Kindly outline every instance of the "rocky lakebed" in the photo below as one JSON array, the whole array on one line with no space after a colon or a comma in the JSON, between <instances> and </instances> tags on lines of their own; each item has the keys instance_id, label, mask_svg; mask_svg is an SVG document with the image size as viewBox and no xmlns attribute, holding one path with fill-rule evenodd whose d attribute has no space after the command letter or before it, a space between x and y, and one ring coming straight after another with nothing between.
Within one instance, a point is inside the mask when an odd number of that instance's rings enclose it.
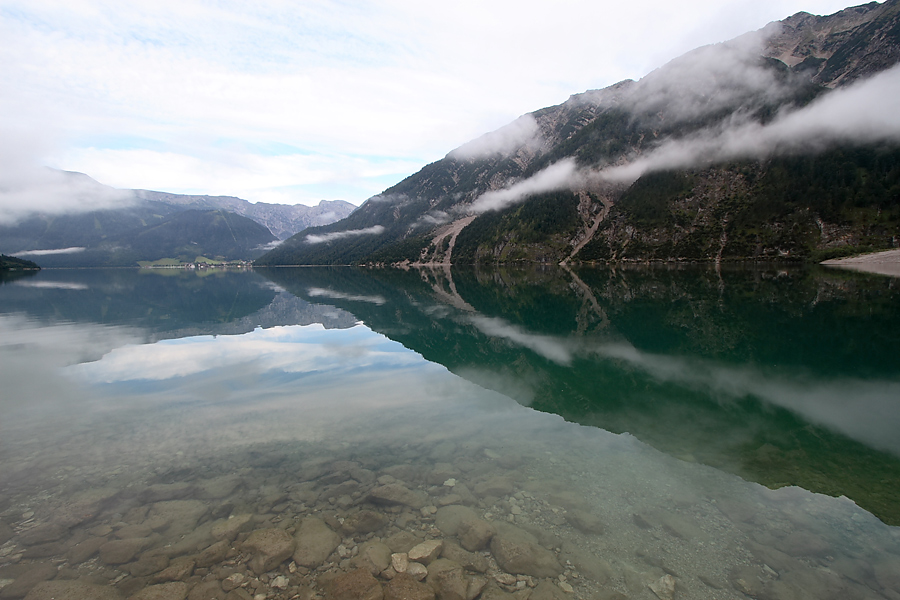
<instances>
[{"instance_id":1,"label":"rocky lakebed","mask_svg":"<svg viewBox=\"0 0 900 600\"><path fill-rule=\"evenodd\" d=\"M661 469L675 480L707 481L720 497L670 487L664 502L654 502L640 482L653 473L611 468L606 478L581 470L577 455L557 457L536 447L518 453L473 442L446 441L425 445L395 444L379 448L353 447L255 448L236 455L204 457L203 466L114 473L115 487L79 482L80 489L58 497L23 486L16 501L0 515L0 599L139 600L352 600L515 600L728 598L793 599L900 598L900 544L895 534L872 538L867 546L859 545L860 531L836 530L814 532L817 520L834 520L834 499L768 491L755 485L752 493L722 486L715 471L673 460ZM847 501L841 521L868 527L866 514ZM69 466L57 478L76 478ZM631 455L623 452L606 467Z\"/></svg>"}]
</instances>

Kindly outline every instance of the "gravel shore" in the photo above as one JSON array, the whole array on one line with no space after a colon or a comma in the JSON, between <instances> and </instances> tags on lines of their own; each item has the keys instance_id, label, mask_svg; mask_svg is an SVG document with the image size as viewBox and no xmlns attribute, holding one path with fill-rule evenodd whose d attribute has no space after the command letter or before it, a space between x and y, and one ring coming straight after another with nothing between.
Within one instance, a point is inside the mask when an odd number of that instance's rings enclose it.
<instances>
[{"instance_id":1,"label":"gravel shore","mask_svg":"<svg viewBox=\"0 0 900 600\"><path fill-rule=\"evenodd\" d=\"M900 277L900 249L896 249L886 251L855 256L846 258L823 261L821 265L833 266L866 272L891 276Z\"/></svg>"}]
</instances>

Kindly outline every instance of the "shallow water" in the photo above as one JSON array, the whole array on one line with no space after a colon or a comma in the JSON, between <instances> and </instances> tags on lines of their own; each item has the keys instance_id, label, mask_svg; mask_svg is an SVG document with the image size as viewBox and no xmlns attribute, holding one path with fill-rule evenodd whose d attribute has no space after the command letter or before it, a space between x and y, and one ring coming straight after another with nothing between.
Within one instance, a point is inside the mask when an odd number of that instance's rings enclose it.
<instances>
[{"instance_id":1,"label":"shallow water","mask_svg":"<svg viewBox=\"0 0 900 600\"><path fill-rule=\"evenodd\" d=\"M442 540L445 562L432 563L429 585L443 598L494 597L664 598L721 598L900 598L900 437L899 291L896 279L820 271L495 271L413 272L309 269L208 274L123 271L47 271L0 285L0 598L43 598L80 589L122 598L176 597L282 598L363 596L346 574L361 566L374 574L377 590L398 598L392 557L425 540ZM261 568L258 530L283 530L291 548L287 558ZM300 524L321 523L328 531L310 558L297 548L312 543ZM486 529L488 540L475 540L458 526L461 517Z\"/></svg>"}]
</instances>

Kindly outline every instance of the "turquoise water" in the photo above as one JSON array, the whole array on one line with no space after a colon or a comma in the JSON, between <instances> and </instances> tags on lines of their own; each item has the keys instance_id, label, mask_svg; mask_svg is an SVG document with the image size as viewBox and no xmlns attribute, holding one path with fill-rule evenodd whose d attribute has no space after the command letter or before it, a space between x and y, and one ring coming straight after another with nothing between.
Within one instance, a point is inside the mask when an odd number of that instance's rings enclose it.
<instances>
[{"instance_id":1,"label":"turquoise water","mask_svg":"<svg viewBox=\"0 0 900 600\"><path fill-rule=\"evenodd\" d=\"M471 594L597 598L661 598L673 584L675 598L900 598L900 387L900 280L824 270L588 269L408 271L317 268L205 273L119 270L48 271L0 284L0 597L36 597L55 586L92 585L125 599L178 583L175 593L287 598L331 594L330 582L363 565L386 591L397 570L362 560L375 550L403 555L414 541L437 540L456 550L462 538L447 516L464 512L496 533L541 548L552 567L515 566L493 542L465 556L447 548ZM253 531L281 528L299 544L301 521L319 517L341 540L315 565L287 558L261 574L253 570ZM374 489L399 484L415 501L383 501ZM354 528L364 515L379 527ZM228 536L213 533L239 522ZM453 595L432 577L439 594ZM174 575L165 569L191 563Z\"/></svg>"}]
</instances>

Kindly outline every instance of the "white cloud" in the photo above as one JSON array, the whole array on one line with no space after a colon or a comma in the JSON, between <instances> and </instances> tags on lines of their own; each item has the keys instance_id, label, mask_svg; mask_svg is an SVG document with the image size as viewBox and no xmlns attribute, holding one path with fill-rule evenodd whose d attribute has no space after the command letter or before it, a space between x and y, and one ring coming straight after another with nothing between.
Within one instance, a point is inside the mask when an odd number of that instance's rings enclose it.
<instances>
[{"instance_id":1,"label":"white cloud","mask_svg":"<svg viewBox=\"0 0 900 600\"><path fill-rule=\"evenodd\" d=\"M630 182L650 171L701 166L738 158L760 158L799 151L820 151L837 144L850 143L871 143L885 141L900 141L900 113L896 107L896 100L900 95L900 67L895 67L866 80L828 93L802 109L783 113L766 126L756 122L728 123L711 131L706 131L685 138L668 141L632 163L603 170L595 175L600 180Z\"/></svg>"},{"instance_id":2,"label":"white cloud","mask_svg":"<svg viewBox=\"0 0 900 600\"><path fill-rule=\"evenodd\" d=\"M27 136L2 137L1 145L16 151L27 140L40 146L27 152L42 164L83 171L117 187L159 189L172 192L240 195L252 200L314 202L337 197L358 203L463 143L535 109L560 102L573 93L639 76L694 45L720 41L802 9L827 13L843 6L835 0L732 0L726 7L712 0L694 0L689 4L644 0L628 3L536 2L525 5L505 0L487 5L466 0L449 8L408 0L350 4L327 0L293 3L184 2L124 3L96 0L61 3L50 0L5 0L0 20L0 127L20 123ZM289 188L318 180L316 192L293 193Z\"/></svg>"},{"instance_id":3,"label":"white cloud","mask_svg":"<svg viewBox=\"0 0 900 600\"><path fill-rule=\"evenodd\" d=\"M72 254L83 252L86 249L83 247L67 247L69 248L24 251L15 253L14 255L19 257L32 256L45 256L49 255Z\"/></svg>"},{"instance_id":4,"label":"white cloud","mask_svg":"<svg viewBox=\"0 0 900 600\"><path fill-rule=\"evenodd\" d=\"M449 153L450 157L464 160L484 158L495 155L506 156L523 146L539 150L542 145L539 128L536 120L532 115L526 114L498 130L485 134L463 145Z\"/></svg>"},{"instance_id":5,"label":"white cloud","mask_svg":"<svg viewBox=\"0 0 900 600\"><path fill-rule=\"evenodd\" d=\"M308 235L304 238L304 242L308 244L317 244L345 238L369 235L379 235L383 233L385 229L381 224L367 228L354 230L348 230L330 233L320 234L312 234Z\"/></svg>"},{"instance_id":6,"label":"white cloud","mask_svg":"<svg viewBox=\"0 0 900 600\"><path fill-rule=\"evenodd\" d=\"M532 195L552 191L577 187L582 180L581 172L573 159L564 159L546 168L529 178L515 183L507 188L487 192L475 200L468 208L468 212L478 214L493 210L500 210L519 202Z\"/></svg>"},{"instance_id":7,"label":"white cloud","mask_svg":"<svg viewBox=\"0 0 900 600\"><path fill-rule=\"evenodd\" d=\"M579 168L573 159L563 159L529 178L514 183L508 187L483 194L467 208L470 213L478 214L491 210L501 210L536 194L558 190L591 188L597 186L628 185L644 174L654 171L700 167L735 159L761 158L798 152L818 152L839 144L858 144L888 141L900 142L900 111L896 111L896 98L900 97L900 65L847 87L828 92L804 108L785 111L765 125L739 114L716 126L682 138L669 139L629 162L604 168ZM679 96L676 91L675 105L687 116L697 107L689 101L679 104ZM757 91L767 91L765 81L761 79L747 88ZM710 87L703 96L716 96Z\"/></svg>"}]
</instances>

